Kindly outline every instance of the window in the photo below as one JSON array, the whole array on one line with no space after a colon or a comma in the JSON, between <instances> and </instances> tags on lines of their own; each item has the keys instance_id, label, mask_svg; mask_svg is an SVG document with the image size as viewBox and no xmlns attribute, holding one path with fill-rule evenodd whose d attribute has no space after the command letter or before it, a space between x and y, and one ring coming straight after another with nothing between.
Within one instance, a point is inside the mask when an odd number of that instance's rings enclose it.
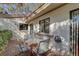
<instances>
[{"instance_id":1,"label":"window","mask_svg":"<svg viewBox=\"0 0 79 59\"><path fill-rule=\"evenodd\" d=\"M40 29L39 28L40 32L49 33L49 28L50 22L50 18L47 18L39 21Z\"/></svg>"},{"instance_id":2,"label":"window","mask_svg":"<svg viewBox=\"0 0 79 59\"><path fill-rule=\"evenodd\" d=\"M79 31L78 33L79 29L79 9L74 9L76 10L72 10L70 13L70 18L72 22L71 21L70 30L70 42L72 47L69 49L72 51L73 55L79 55L79 39L78 41L79 37Z\"/></svg>"},{"instance_id":3,"label":"window","mask_svg":"<svg viewBox=\"0 0 79 59\"><path fill-rule=\"evenodd\" d=\"M24 24L20 23L19 26L19 30L28 30L28 24Z\"/></svg>"},{"instance_id":4,"label":"window","mask_svg":"<svg viewBox=\"0 0 79 59\"><path fill-rule=\"evenodd\" d=\"M33 34L33 24L30 24L30 34Z\"/></svg>"}]
</instances>

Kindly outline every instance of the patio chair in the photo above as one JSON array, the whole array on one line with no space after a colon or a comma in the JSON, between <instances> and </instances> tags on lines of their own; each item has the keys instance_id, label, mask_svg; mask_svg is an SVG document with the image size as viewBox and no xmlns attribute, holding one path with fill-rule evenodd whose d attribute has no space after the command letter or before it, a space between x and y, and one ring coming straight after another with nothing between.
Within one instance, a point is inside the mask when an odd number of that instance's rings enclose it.
<instances>
[{"instance_id":1,"label":"patio chair","mask_svg":"<svg viewBox=\"0 0 79 59\"><path fill-rule=\"evenodd\" d=\"M49 47L49 40L42 40L44 41L40 41L39 44L37 51L37 55L39 55L43 56L44 54L44 56L51 50L47 47Z\"/></svg>"},{"instance_id":2,"label":"patio chair","mask_svg":"<svg viewBox=\"0 0 79 59\"><path fill-rule=\"evenodd\" d=\"M27 51L31 48L29 47L28 47L27 43L22 42L24 41L19 41L17 46L18 50L20 53L18 55Z\"/></svg>"},{"instance_id":3,"label":"patio chair","mask_svg":"<svg viewBox=\"0 0 79 59\"><path fill-rule=\"evenodd\" d=\"M31 47L30 50L30 55L33 56L37 56L37 55L38 43L33 43L29 46Z\"/></svg>"}]
</instances>

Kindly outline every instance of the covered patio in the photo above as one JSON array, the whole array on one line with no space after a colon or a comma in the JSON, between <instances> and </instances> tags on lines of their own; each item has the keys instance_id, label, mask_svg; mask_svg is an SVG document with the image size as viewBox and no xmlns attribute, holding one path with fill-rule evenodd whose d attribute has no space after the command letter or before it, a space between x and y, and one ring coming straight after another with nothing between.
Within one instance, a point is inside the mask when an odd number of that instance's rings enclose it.
<instances>
[{"instance_id":1,"label":"covered patio","mask_svg":"<svg viewBox=\"0 0 79 59\"><path fill-rule=\"evenodd\" d=\"M3 48L0 48L1 49L0 51L0 55L3 56L69 56L73 55L73 51L74 49L72 48L72 44L70 44L70 20L66 17L68 17L67 13L64 13L65 10L66 12L65 6L66 8L68 4L64 3L10 3L12 4L8 3L4 3L2 4L1 2L0 7L0 34L1 32L0 37L0 46ZM1 45L7 37L5 37L6 35L4 32L5 32L5 30L11 31L12 35L5 41L6 42L8 43L4 43L2 46ZM77 54L78 56L78 54L74 52L76 56ZM69 9L67 9L67 11L68 13ZM62 14L60 13L61 11L62 13ZM4 33L5 35L2 34ZM11 34L6 34L9 35ZM5 38L3 38L4 36Z\"/></svg>"}]
</instances>

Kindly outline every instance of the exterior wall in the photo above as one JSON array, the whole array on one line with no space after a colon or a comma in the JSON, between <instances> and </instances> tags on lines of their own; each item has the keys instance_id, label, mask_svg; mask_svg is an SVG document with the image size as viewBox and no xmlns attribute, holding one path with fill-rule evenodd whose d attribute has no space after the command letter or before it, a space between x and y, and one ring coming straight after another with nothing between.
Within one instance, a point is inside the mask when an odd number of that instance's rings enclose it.
<instances>
[{"instance_id":1,"label":"exterior wall","mask_svg":"<svg viewBox=\"0 0 79 59\"><path fill-rule=\"evenodd\" d=\"M59 8L56 10L42 16L30 22L31 23L35 24L34 25L34 33L39 32L39 20L40 20L50 17L50 33L48 34L54 35L58 35L64 39L62 39L63 43L62 45L63 49L66 49L66 51L69 51L69 44L70 36L69 31L70 33L69 24L68 24L70 17L70 11L74 9L79 8L79 4L68 4L64 6ZM52 37L51 39L51 43L50 41L49 49L52 45L54 48L56 44L54 40L53 39ZM37 40L37 39L36 38L36 40Z\"/></svg>"}]
</instances>

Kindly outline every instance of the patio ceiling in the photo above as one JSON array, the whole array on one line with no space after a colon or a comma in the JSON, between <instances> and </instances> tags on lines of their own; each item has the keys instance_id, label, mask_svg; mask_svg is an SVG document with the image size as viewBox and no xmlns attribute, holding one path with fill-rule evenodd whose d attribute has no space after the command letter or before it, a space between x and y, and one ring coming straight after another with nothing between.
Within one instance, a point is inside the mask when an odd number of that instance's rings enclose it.
<instances>
[{"instance_id":1,"label":"patio ceiling","mask_svg":"<svg viewBox=\"0 0 79 59\"><path fill-rule=\"evenodd\" d=\"M39 8L28 17L25 18L27 19L26 23L28 23L34 20L39 17L40 17L45 14L50 13L48 12L53 11L62 6L66 4L62 3L49 3L51 4L47 3L45 4L41 7Z\"/></svg>"}]
</instances>

